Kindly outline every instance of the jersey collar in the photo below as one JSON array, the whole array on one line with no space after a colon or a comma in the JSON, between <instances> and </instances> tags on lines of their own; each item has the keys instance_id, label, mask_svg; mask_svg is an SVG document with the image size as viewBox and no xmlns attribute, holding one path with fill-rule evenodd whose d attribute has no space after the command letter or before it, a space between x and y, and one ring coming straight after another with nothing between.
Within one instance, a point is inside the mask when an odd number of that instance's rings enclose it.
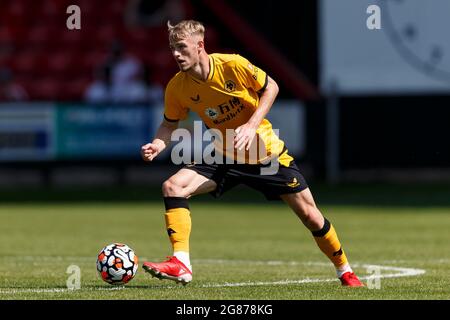
<instances>
[{"instance_id":1,"label":"jersey collar","mask_svg":"<svg viewBox=\"0 0 450 320\"><path fill-rule=\"evenodd\" d=\"M208 57L209 57L209 64L210 68L207 80L212 80L215 72L215 63L213 58L210 54Z\"/></svg>"},{"instance_id":2,"label":"jersey collar","mask_svg":"<svg viewBox=\"0 0 450 320\"><path fill-rule=\"evenodd\" d=\"M188 73L187 74L190 78L190 79L199 84L201 83L205 83L212 80L214 76L215 70L215 63L213 57L209 55L208 57L209 59L209 65L210 69L206 80L204 81L197 78Z\"/></svg>"}]
</instances>

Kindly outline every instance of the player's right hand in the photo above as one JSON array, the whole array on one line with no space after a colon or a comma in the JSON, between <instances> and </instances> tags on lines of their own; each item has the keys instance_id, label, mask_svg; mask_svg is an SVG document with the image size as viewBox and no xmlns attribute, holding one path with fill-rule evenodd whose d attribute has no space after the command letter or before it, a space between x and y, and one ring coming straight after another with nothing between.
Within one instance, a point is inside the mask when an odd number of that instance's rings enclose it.
<instances>
[{"instance_id":1,"label":"player's right hand","mask_svg":"<svg viewBox=\"0 0 450 320\"><path fill-rule=\"evenodd\" d=\"M141 148L141 157L142 157L144 161L151 161L158 155L160 151L158 146L157 145L152 143L150 143L143 145Z\"/></svg>"}]
</instances>

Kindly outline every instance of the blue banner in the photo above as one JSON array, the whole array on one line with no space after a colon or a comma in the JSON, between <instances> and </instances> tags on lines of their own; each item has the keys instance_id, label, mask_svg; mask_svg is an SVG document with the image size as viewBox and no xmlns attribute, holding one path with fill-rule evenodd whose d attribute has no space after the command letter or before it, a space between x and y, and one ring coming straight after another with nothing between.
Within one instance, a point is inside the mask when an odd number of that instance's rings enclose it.
<instances>
[{"instance_id":1,"label":"blue banner","mask_svg":"<svg viewBox=\"0 0 450 320\"><path fill-rule=\"evenodd\" d=\"M62 159L87 158L94 159L105 158L109 159L126 158L139 158L140 147L151 139L152 130L151 111L148 106L102 106L80 105L60 105L57 109L57 119L56 140L57 158Z\"/></svg>"}]
</instances>

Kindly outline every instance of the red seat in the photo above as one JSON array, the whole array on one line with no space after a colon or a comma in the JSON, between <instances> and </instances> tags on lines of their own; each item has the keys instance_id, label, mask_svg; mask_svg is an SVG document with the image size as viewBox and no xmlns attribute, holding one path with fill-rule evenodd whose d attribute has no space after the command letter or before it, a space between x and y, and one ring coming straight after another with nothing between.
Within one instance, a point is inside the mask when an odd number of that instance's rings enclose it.
<instances>
[{"instance_id":1,"label":"red seat","mask_svg":"<svg viewBox=\"0 0 450 320\"><path fill-rule=\"evenodd\" d=\"M29 73L36 69L38 65L38 59L37 55L33 52L27 51L25 51L14 56L11 62L11 66L14 72L17 73Z\"/></svg>"},{"instance_id":2,"label":"red seat","mask_svg":"<svg viewBox=\"0 0 450 320\"><path fill-rule=\"evenodd\" d=\"M61 89L58 96L58 100L69 101L78 101L83 99L84 93L90 82L89 78L83 77L75 79L67 80L61 84Z\"/></svg>"},{"instance_id":3,"label":"red seat","mask_svg":"<svg viewBox=\"0 0 450 320\"><path fill-rule=\"evenodd\" d=\"M152 36L148 29L146 28L131 28L133 29L129 29L124 32L124 39L126 44L129 45L135 44L136 45L144 43L146 43L150 45L152 40Z\"/></svg>"},{"instance_id":4,"label":"red seat","mask_svg":"<svg viewBox=\"0 0 450 320\"><path fill-rule=\"evenodd\" d=\"M75 46L80 47L83 41L83 37L87 37L90 35L80 30L68 30L67 28L63 28L65 29L62 29L58 36L59 42L64 45L64 48L71 47Z\"/></svg>"},{"instance_id":5,"label":"red seat","mask_svg":"<svg viewBox=\"0 0 450 320\"><path fill-rule=\"evenodd\" d=\"M49 55L48 60L48 71L50 74L53 73L63 73L68 70L73 60L72 55L70 52L60 51Z\"/></svg>"},{"instance_id":6,"label":"red seat","mask_svg":"<svg viewBox=\"0 0 450 320\"><path fill-rule=\"evenodd\" d=\"M83 97L84 91L92 79L95 70L105 62L113 40L122 40L126 54L137 56L148 68L152 76L164 86L178 69L168 48L167 27L139 27L129 28L124 25L124 13L129 0L115 0L110 2L87 0L42 0L38 1L22 0L0 0L0 46L11 49L0 52L0 65L10 66L14 73L30 94L31 99L44 100L58 99L63 100L77 100ZM81 30L70 30L66 29L67 7L74 4L81 8ZM209 49L218 46L218 38L213 28L209 27L206 35Z\"/></svg>"},{"instance_id":7,"label":"red seat","mask_svg":"<svg viewBox=\"0 0 450 320\"><path fill-rule=\"evenodd\" d=\"M80 65L84 68L92 71L91 73L99 66L104 63L105 63L107 56L107 52L105 51L94 51L84 55L83 59L80 61Z\"/></svg>"},{"instance_id":8,"label":"red seat","mask_svg":"<svg viewBox=\"0 0 450 320\"><path fill-rule=\"evenodd\" d=\"M162 69L172 68L172 67L176 66L175 60L174 59L170 51L166 48L167 49L162 49L157 51L154 56L154 63L156 63L152 66L155 68Z\"/></svg>"},{"instance_id":9,"label":"red seat","mask_svg":"<svg viewBox=\"0 0 450 320\"><path fill-rule=\"evenodd\" d=\"M46 26L35 26L31 28L30 28L28 33L26 37L26 41L31 45L44 45L53 41L57 41L58 39L53 35L55 34L54 29L52 29Z\"/></svg>"},{"instance_id":10,"label":"red seat","mask_svg":"<svg viewBox=\"0 0 450 320\"><path fill-rule=\"evenodd\" d=\"M6 26L0 26L0 43L10 43L14 42L15 38L13 33L13 29Z\"/></svg>"},{"instance_id":11,"label":"red seat","mask_svg":"<svg viewBox=\"0 0 450 320\"><path fill-rule=\"evenodd\" d=\"M50 101L52 100L56 100L59 94L61 87L59 82L54 80L50 78L43 78L35 82L27 88L31 99L42 100L46 100Z\"/></svg>"},{"instance_id":12,"label":"red seat","mask_svg":"<svg viewBox=\"0 0 450 320\"><path fill-rule=\"evenodd\" d=\"M24 21L22 19L26 14L26 6L24 2L20 1L12 1L7 4L5 4L4 12L4 16L10 18L10 20L20 20Z\"/></svg>"},{"instance_id":13,"label":"red seat","mask_svg":"<svg viewBox=\"0 0 450 320\"><path fill-rule=\"evenodd\" d=\"M151 40L152 44L157 46L160 47L164 46L164 47L168 48L169 44L168 35L166 26L163 26L159 27L155 27L147 28L147 31ZM129 31L132 32L132 30Z\"/></svg>"},{"instance_id":14,"label":"red seat","mask_svg":"<svg viewBox=\"0 0 450 320\"><path fill-rule=\"evenodd\" d=\"M108 16L115 20L118 19L123 19L124 14L127 6L127 0L123 1L111 1L109 5L107 6L108 8L107 10Z\"/></svg>"},{"instance_id":15,"label":"red seat","mask_svg":"<svg viewBox=\"0 0 450 320\"><path fill-rule=\"evenodd\" d=\"M100 14L103 10L103 8L108 6L111 4L100 3L95 1L89 0L79 0L75 1L70 1L70 4L75 4L79 6L84 16L85 15L89 15L94 12L94 15L97 10Z\"/></svg>"},{"instance_id":16,"label":"red seat","mask_svg":"<svg viewBox=\"0 0 450 320\"><path fill-rule=\"evenodd\" d=\"M37 12L36 10L40 8L38 1L8 1L2 0L1 3L5 2L0 10L0 20L4 25L11 26L30 26L31 22L35 19Z\"/></svg>"},{"instance_id":17,"label":"red seat","mask_svg":"<svg viewBox=\"0 0 450 320\"><path fill-rule=\"evenodd\" d=\"M0 52L0 66L6 66L10 68L12 67L12 60L11 55L5 54L1 54Z\"/></svg>"},{"instance_id":18,"label":"red seat","mask_svg":"<svg viewBox=\"0 0 450 320\"><path fill-rule=\"evenodd\" d=\"M116 40L123 40L124 36L124 32L122 28L117 27L110 25L103 25L99 27L97 32L95 36L97 42L101 45L102 45L108 49L113 41Z\"/></svg>"}]
</instances>

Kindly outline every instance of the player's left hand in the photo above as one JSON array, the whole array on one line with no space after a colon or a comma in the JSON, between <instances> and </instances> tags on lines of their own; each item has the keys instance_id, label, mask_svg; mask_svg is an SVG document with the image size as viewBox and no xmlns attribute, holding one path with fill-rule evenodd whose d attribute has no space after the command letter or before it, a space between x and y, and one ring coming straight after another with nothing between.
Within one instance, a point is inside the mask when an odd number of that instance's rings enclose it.
<instances>
[{"instance_id":1,"label":"player's left hand","mask_svg":"<svg viewBox=\"0 0 450 320\"><path fill-rule=\"evenodd\" d=\"M248 123L242 125L235 129L235 131L236 135L234 140L236 149L241 150L245 147L247 151L248 150L249 150L251 144L256 134L256 128Z\"/></svg>"}]
</instances>

